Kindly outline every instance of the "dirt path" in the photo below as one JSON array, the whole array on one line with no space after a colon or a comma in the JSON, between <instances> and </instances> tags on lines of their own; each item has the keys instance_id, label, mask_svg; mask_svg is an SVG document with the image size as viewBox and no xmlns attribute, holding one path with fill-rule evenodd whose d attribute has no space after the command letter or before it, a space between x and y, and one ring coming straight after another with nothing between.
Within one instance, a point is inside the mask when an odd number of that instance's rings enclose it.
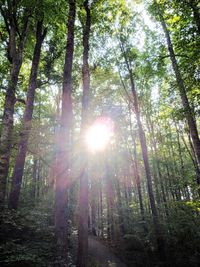
<instances>
[{"instance_id":1,"label":"dirt path","mask_svg":"<svg viewBox=\"0 0 200 267\"><path fill-rule=\"evenodd\" d=\"M102 243L98 239L98 238L91 236L89 236L89 255L93 258L99 263L99 267L128 267L123 263L122 263L120 259L111 252L108 247L107 247Z\"/></svg>"}]
</instances>

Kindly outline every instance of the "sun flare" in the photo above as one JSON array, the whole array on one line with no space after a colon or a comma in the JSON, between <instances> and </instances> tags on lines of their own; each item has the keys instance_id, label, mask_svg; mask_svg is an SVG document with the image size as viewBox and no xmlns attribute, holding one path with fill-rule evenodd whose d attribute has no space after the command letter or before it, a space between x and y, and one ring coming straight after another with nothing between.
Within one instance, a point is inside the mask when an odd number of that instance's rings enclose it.
<instances>
[{"instance_id":1,"label":"sun flare","mask_svg":"<svg viewBox=\"0 0 200 267\"><path fill-rule=\"evenodd\" d=\"M106 118L102 117L104 118L97 119L95 123L88 129L86 136L86 142L89 149L90 150L94 152L96 151L100 151L104 150L109 143L111 138L113 134L113 122L110 118Z\"/></svg>"}]
</instances>

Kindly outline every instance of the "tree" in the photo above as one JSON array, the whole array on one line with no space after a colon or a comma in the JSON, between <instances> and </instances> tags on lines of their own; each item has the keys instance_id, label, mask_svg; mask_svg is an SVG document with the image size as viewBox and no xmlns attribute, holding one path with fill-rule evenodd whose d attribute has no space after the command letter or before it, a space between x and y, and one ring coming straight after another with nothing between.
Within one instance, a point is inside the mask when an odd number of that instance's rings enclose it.
<instances>
[{"instance_id":1,"label":"tree","mask_svg":"<svg viewBox=\"0 0 200 267\"><path fill-rule=\"evenodd\" d=\"M86 267L88 259L88 171L87 152L84 148L84 144L82 144L82 157L87 157L84 161L83 166L81 169L80 180L79 206L78 229L78 250L77 267ZM89 55L89 41L91 25L91 16L90 12L91 6L88 0L84 0L84 7L86 14L85 25L83 25L83 62L82 69L83 89L82 104L81 127L81 136L83 136L87 126L88 118L89 99L90 81L90 75L88 59Z\"/></svg>"},{"instance_id":2,"label":"tree","mask_svg":"<svg viewBox=\"0 0 200 267\"><path fill-rule=\"evenodd\" d=\"M200 163L200 140L198 134L198 132L195 119L194 117L194 113L191 108L189 102L187 95L186 90L184 83L176 58L172 42L171 41L170 35L161 10L159 6L155 0L154 2L156 5L157 10L165 35L167 43L169 54L172 64L173 69L176 77L176 80L181 98L183 107L184 109L191 135L194 147L198 162L199 165ZM200 181L198 181L199 185Z\"/></svg>"},{"instance_id":3,"label":"tree","mask_svg":"<svg viewBox=\"0 0 200 267\"><path fill-rule=\"evenodd\" d=\"M62 100L62 106L60 122L60 127L57 140L57 158L55 174L55 230L58 249L58 253L65 259L67 255L66 256L67 246L67 213L66 215L67 207L67 189L69 188L70 174L70 162L69 158L70 148L70 137L72 118L72 101L71 97L72 89L72 68L74 48L74 28L76 12L76 0L69 0L69 8L67 24L67 41L65 59L63 77Z\"/></svg>"},{"instance_id":4,"label":"tree","mask_svg":"<svg viewBox=\"0 0 200 267\"><path fill-rule=\"evenodd\" d=\"M31 123L33 111L34 103L35 92L37 79L37 75L40 58L41 49L43 41L46 35L47 27L43 32L43 17L37 22L36 33L36 41L32 63L31 72L29 80L29 87L27 93L26 105L23 120L23 126L22 131L20 135L21 137L19 143L18 148L13 175L11 191L9 199L9 205L8 203L10 209L17 209L20 193L21 185L24 169L25 160L27 151L28 140L31 127ZM42 17L45 15L43 14L40 16Z\"/></svg>"},{"instance_id":5,"label":"tree","mask_svg":"<svg viewBox=\"0 0 200 267\"><path fill-rule=\"evenodd\" d=\"M7 58L5 53L9 36L3 14L8 15L8 6L16 9L15 26L17 22L20 34L24 22L23 17L26 8L32 7L27 32L15 95L14 119L11 144L9 170L7 179L6 198L10 208L18 208L10 210L4 204L4 209L0 209L0 236L3 241L0 246L1 265L52 266L99 266L98 256L104 255L104 262L109 260L109 247L122 259L127 266L183 266L194 267L198 266L200 253L199 196L199 186L196 181L200 176L200 170L188 125L186 113L182 103L164 33L159 27L160 18L157 13L155 22L149 18L148 7L155 15L157 6L146 2L118 0L83 0L56 1L50 0L36 1L2 0L0 22L0 130L3 130L4 97L9 84L11 63ZM161 0L159 6L168 31L177 63L185 88L192 115L196 120L196 127L199 127L199 68L198 29L192 4L198 9L197 1ZM102 265L115 265L114 258ZM40 37L44 37L46 24L48 28L46 36L42 43ZM16 43L18 48L20 37L16 31ZM41 56L38 56L37 42L41 47ZM112 131L103 130L108 127ZM93 249L97 245L99 249Z\"/></svg>"},{"instance_id":6,"label":"tree","mask_svg":"<svg viewBox=\"0 0 200 267\"><path fill-rule=\"evenodd\" d=\"M31 6L19 6L16 1L8 1L7 4L3 1L1 1L0 11L5 23L6 30L8 35L7 46L7 58L10 63L10 76L6 92L4 107L3 119L2 126L0 144L0 196L0 201L1 205L4 204L6 188L6 182L8 174L9 166L10 155L12 144L13 120L14 108L16 101L15 93L16 91L19 75L20 70L22 63L23 52L27 33L28 22L29 22ZM24 11L20 12L20 17L16 15L20 7ZM21 18L23 22L21 26L20 22Z\"/></svg>"}]
</instances>

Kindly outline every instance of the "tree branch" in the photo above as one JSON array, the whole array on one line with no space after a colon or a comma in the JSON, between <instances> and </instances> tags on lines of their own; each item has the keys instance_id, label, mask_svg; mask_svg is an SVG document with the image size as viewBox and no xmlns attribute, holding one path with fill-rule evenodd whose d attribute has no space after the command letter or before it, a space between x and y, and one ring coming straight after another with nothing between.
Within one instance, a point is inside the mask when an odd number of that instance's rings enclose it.
<instances>
[{"instance_id":1,"label":"tree branch","mask_svg":"<svg viewBox=\"0 0 200 267\"><path fill-rule=\"evenodd\" d=\"M177 54L174 56L178 57L182 57L189 58L187 55ZM170 55L167 55L163 56L159 56L160 59L164 59L170 57Z\"/></svg>"}]
</instances>

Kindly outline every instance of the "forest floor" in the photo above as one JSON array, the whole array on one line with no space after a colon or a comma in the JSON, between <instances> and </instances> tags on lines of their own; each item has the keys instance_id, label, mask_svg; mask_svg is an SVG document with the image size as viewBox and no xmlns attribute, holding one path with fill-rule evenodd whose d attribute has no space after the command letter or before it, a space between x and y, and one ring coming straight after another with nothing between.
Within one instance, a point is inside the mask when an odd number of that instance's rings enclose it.
<instances>
[{"instance_id":1,"label":"forest floor","mask_svg":"<svg viewBox=\"0 0 200 267\"><path fill-rule=\"evenodd\" d=\"M91 262L95 260L96 266L101 267L127 267L109 248L100 240L96 237L92 236L89 236L89 255L91 259Z\"/></svg>"}]
</instances>

